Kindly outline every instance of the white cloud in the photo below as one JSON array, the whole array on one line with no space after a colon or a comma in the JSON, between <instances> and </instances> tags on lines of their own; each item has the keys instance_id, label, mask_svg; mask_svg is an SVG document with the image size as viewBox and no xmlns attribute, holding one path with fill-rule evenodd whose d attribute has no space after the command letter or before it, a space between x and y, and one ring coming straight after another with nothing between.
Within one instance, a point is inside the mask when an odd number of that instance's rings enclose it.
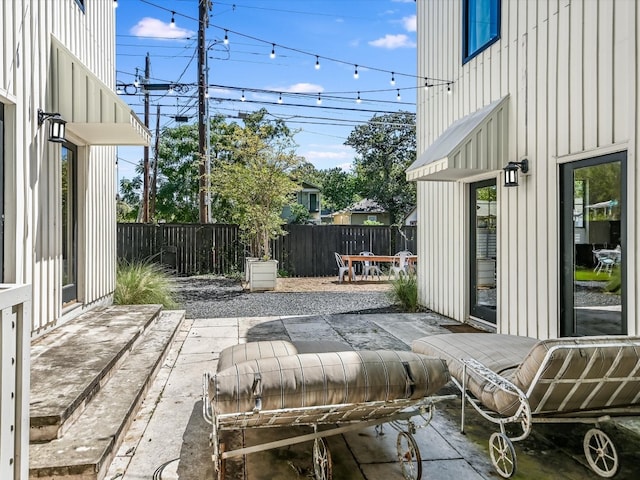
<instances>
[{"instance_id":1,"label":"white cloud","mask_svg":"<svg viewBox=\"0 0 640 480\"><path fill-rule=\"evenodd\" d=\"M351 47L359 47L361 39L355 39L351 41L350 40L349 45Z\"/></svg>"},{"instance_id":2,"label":"white cloud","mask_svg":"<svg viewBox=\"0 0 640 480\"><path fill-rule=\"evenodd\" d=\"M138 22L129 32L133 35L143 37L151 37L161 39L183 39L194 36L196 32L178 27L172 28L169 23L165 23L160 20L148 17L145 17Z\"/></svg>"},{"instance_id":3,"label":"white cloud","mask_svg":"<svg viewBox=\"0 0 640 480\"><path fill-rule=\"evenodd\" d=\"M335 21L338 23L344 23L344 19L342 18L337 18Z\"/></svg>"},{"instance_id":4,"label":"white cloud","mask_svg":"<svg viewBox=\"0 0 640 480\"><path fill-rule=\"evenodd\" d=\"M270 90L274 90L278 91L294 93L320 93L324 91L324 88L320 85L309 83L303 83L297 83L287 87L281 88L270 88Z\"/></svg>"},{"instance_id":5,"label":"white cloud","mask_svg":"<svg viewBox=\"0 0 640 480\"><path fill-rule=\"evenodd\" d=\"M416 15L412 15L412 16L402 18L402 23L405 29L409 32L416 32L417 30L417 19Z\"/></svg>"},{"instance_id":6,"label":"white cloud","mask_svg":"<svg viewBox=\"0 0 640 480\"><path fill-rule=\"evenodd\" d=\"M371 46L389 49L404 48L415 48L416 44L405 34L398 34L396 35L388 34L383 37L376 40L370 41L368 42Z\"/></svg>"},{"instance_id":7,"label":"white cloud","mask_svg":"<svg viewBox=\"0 0 640 480\"><path fill-rule=\"evenodd\" d=\"M316 161L322 159L338 160L349 159L353 158L353 153L345 151L341 152L321 151L309 151L304 153L305 158L309 161Z\"/></svg>"}]
</instances>

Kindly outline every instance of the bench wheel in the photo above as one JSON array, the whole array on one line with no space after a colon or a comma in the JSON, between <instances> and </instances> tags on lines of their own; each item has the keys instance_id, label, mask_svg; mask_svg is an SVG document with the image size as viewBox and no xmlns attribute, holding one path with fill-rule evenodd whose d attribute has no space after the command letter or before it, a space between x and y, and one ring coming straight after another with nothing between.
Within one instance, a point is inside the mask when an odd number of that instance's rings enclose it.
<instances>
[{"instance_id":1,"label":"bench wheel","mask_svg":"<svg viewBox=\"0 0 640 480\"><path fill-rule=\"evenodd\" d=\"M331 455L326 442L325 438L317 438L314 440L313 453L313 463L315 479L318 480L332 480L332 464Z\"/></svg>"},{"instance_id":2,"label":"bench wheel","mask_svg":"<svg viewBox=\"0 0 640 480\"><path fill-rule=\"evenodd\" d=\"M418 447L412 434L408 432L399 432L397 439L397 449L398 461L400 462L403 478L407 480L420 480L422 475L422 466L421 455Z\"/></svg>"},{"instance_id":3,"label":"bench wheel","mask_svg":"<svg viewBox=\"0 0 640 480\"><path fill-rule=\"evenodd\" d=\"M510 478L515 472L517 467L516 462L516 455L515 450L511 441L506 435L495 431L491 436L489 441L489 445L491 460L498 473L505 478Z\"/></svg>"},{"instance_id":4,"label":"bench wheel","mask_svg":"<svg viewBox=\"0 0 640 480\"><path fill-rule=\"evenodd\" d=\"M608 478L612 477L616 474L619 465L617 452L609 436L599 429L594 428L587 431L584 437L583 446L586 459L589 465L594 472L602 477Z\"/></svg>"}]
</instances>

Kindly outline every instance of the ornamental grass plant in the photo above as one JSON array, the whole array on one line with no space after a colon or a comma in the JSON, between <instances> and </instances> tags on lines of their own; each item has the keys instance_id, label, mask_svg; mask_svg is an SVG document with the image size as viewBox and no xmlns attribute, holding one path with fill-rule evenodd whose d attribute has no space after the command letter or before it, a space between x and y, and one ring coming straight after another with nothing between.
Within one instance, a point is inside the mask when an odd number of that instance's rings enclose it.
<instances>
[{"instance_id":1,"label":"ornamental grass plant","mask_svg":"<svg viewBox=\"0 0 640 480\"><path fill-rule=\"evenodd\" d=\"M401 276L391 282L392 288L389 293L390 299L393 303L400 306L404 311L412 313L417 312L419 307L418 305L417 284L416 275L412 274L399 275Z\"/></svg>"},{"instance_id":2,"label":"ornamental grass plant","mask_svg":"<svg viewBox=\"0 0 640 480\"><path fill-rule=\"evenodd\" d=\"M166 309L176 308L177 304L175 300L170 276L157 265L145 262L123 262L118 265L116 280L116 288L114 294L114 304L122 305L161 304Z\"/></svg>"}]
</instances>

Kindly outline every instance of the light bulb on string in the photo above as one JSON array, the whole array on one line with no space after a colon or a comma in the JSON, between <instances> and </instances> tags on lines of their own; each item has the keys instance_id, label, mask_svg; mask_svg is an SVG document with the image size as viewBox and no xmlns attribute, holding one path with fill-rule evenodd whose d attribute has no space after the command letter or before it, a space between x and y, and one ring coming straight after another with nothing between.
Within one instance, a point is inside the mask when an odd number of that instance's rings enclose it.
<instances>
[{"instance_id":1,"label":"light bulb on string","mask_svg":"<svg viewBox=\"0 0 640 480\"><path fill-rule=\"evenodd\" d=\"M391 78L390 83L392 86L395 85L396 81L395 80L394 72L391 72Z\"/></svg>"},{"instance_id":2,"label":"light bulb on string","mask_svg":"<svg viewBox=\"0 0 640 480\"><path fill-rule=\"evenodd\" d=\"M226 30L225 29L225 34L223 42L226 45L230 44L229 43L228 35L228 31Z\"/></svg>"},{"instance_id":3,"label":"light bulb on string","mask_svg":"<svg viewBox=\"0 0 640 480\"><path fill-rule=\"evenodd\" d=\"M168 91L168 95L173 95L174 91L173 85L170 85Z\"/></svg>"},{"instance_id":4,"label":"light bulb on string","mask_svg":"<svg viewBox=\"0 0 640 480\"><path fill-rule=\"evenodd\" d=\"M170 28L175 28L175 12L173 11L171 11L172 17L171 15Z\"/></svg>"},{"instance_id":5,"label":"light bulb on string","mask_svg":"<svg viewBox=\"0 0 640 480\"><path fill-rule=\"evenodd\" d=\"M242 90L241 100L243 103L246 99L244 92L244 90Z\"/></svg>"},{"instance_id":6,"label":"light bulb on string","mask_svg":"<svg viewBox=\"0 0 640 480\"><path fill-rule=\"evenodd\" d=\"M278 100L278 103L281 104L283 103L282 97L280 93Z\"/></svg>"},{"instance_id":7,"label":"light bulb on string","mask_svg":"<svg viewBox=\"0 0 640 480\"><path fill-rule=\"evenodd\" d=\"M113 3L113 7L114 9L118 7L118 0L114 0Z\"/></svg>"},{"instance_id":8,"label":"light bulb on string","mask_svg":"<svg viewBox=\"0 0 640 480\"><path fill-rule=\"evenodd\" d=\"M275 44L272 44L272 50L270 54L270 58L273 59L276 57L275 50Z\"/></svg>"},{"instance_id":9,"label":"light bulb on string","mask_svg":"<svg viewBox=\"0 0 640 480\"><path fill-rule=\"evenodd\" d=\"M357 95L356 103L360 104L361 102L360 92L358 90Z\"/></svg>"},{"instance_id":10,"label":"light bulb on string","mask_svg":"<svg viewBox=\"0 0 640 480\"><path fill-rule=\"evenodd\" d=\"M320 69L319 56L316 56L316 58L315 69L318 70Z\"/></svg>"},{"instance_id":11,"label":"light bulb on string","mask_svg":"<svg viewBox=\"0 0 640 480\"><path fill-rule=\"evenodd\" d=\"M319 105L323 104L322 103L321 94L319 93L317 98L317 102L315 102Z\"/></svg>"},{"instance_id":12,"label":"light bulb on string","mask_svg":"<svg viewBox=\"0 0 640 480\"><path fill-rule=\"evenodd\" d=\"M425 78L425 82L424 87L425 90L431 87L431 85L429 83L427 78Z\"/></svg>"},{"instance_id":13,"label":"light bulb on string","mask_svg":"<svg viewBox=\"0 0 640 480\"><path fill-rule=\"evenodd\" d=\"M447 93L450 95L452 93L451 84L448 84L447 89Z\"/></svg>"},{"instance_id":14,"label":"light bulb on string","mask_svg":"<svg viewBox=\"0 0 640 480\"><path fill-rule=\"evenodd\" d=\"M355 65L354 75L353 73L353 75L354 79L358 79L359 77L358 69L358 65Z\"/></svg>"},{"instance_id":15,"label":"light bulb on string","mask_svg":"<svg viewBox=\"0 0 640 480\"><path fill-rule=\"evenodd\" d=\"M401 90L397 89L397 100L400 101L401 99L400 91Z\"/></svg>"},{"instance_id":16,"label":"light bulb on string","mask_svg":"<svg viewBox=\"0 0 640 480\"><path fill-rule=\"evenodd\" d=\"M139 86L139 78L138 69L136 66L136 72L134 81L134 85L137 89Z\"/></svg>"}]
</instances>

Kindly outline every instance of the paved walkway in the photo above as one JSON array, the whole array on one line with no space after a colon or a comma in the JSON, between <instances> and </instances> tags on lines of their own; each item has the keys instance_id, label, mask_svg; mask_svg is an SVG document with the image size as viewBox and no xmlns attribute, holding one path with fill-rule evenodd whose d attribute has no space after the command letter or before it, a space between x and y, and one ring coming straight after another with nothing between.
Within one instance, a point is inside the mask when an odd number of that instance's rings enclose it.
<instances>
[{"instance_id":1,"label":"paved walkway","mask_svg":"<svg viewBox=\"0 0 640 480\"><path fill-rule=\"evenodd\" d=\"M106 477L110 480L164 479L197 480L214 478L208 439L210 428L202 419L201 378L205 371L214 371L219 352L228 346L243 342L280 339L299 341L318 339L346 342L356 349L387 349L408 350L411 341L422 336L450 333L446 326L456 323L434 314L353 315L329 315L306 317L221 318L186 320L159 375L148 393L143 407L132 426ZM416 437L422 456L423 478L472 480L498 478L488 459L487 440L495 429L493 425L470 412L467 435L459 434L459 399L441 403L430 426L417 432ZM597 477L582 464L582 436L574 433L575 426L539 426L544 436L536 435L516 444L519 469L515 478L581 479ZM395 431L387 426L381 436L372 428L327 438L334 463L334 480L373 480L401 478L400 467L395 458ZM246 456L244 461L228 464L227 479L288 480L311 478L311 442ZM248 445L259 437L260 442L300 434L288 428L248 430L243 441ZM636 451L623 457L624 468L616 478L640 478ZM566 453L545 439L555 437L558 444L566 448Z\"/></svg>"}]
</instances>

